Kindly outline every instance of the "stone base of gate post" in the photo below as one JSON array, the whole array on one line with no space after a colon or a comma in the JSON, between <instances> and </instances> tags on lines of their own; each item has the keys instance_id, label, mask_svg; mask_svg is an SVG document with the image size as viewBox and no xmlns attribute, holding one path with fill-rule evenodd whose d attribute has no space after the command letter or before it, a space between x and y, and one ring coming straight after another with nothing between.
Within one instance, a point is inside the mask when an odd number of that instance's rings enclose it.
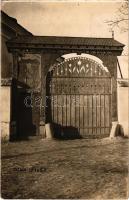
<instances>
[{"instance_id":1,"label":"stone base of gate post","mask_svg":"<svg viewBox=\"0 0 129 200\"><path fill-rule=\"evenodd\" d=\"M110 138L116 137L118 128L118 121L114 121L116 122L112 122L112 127L110 133Z\"/></svg>"},{"instance_id":2,"label":"stone base of gate post","mask_svg":"<svg viewBox=\"0 0 129 200\"><path fill-rule=\"evenodd\" d=\"M110 138L113 138L119 135L118 131L119 133L119 122L118 121L114 121L113 123L112 121L112 127L110 133Z\"/></svg>"},{"instance_id":3,"label":"stone base of gate post","mask_svg":"<svg viewBox=\"0 0 129 200\"><path fill-rule=\"evenodd\" d=\"M45 127L45 123L42 121L40 121L39 134L42 138L45 138L46 136Z\"/></svg>"},{"instance_id":4,"label":"stone base of gate post","mask_svg":"<svg viewBox=\"0 0 129 200\"><path fill-rule=\"evenodd\" d=\"M46 135L46 139L53 139L54 135L54 133L53 128L51 123L47 123L45 126Z\"/></svg>"}]
</instances>

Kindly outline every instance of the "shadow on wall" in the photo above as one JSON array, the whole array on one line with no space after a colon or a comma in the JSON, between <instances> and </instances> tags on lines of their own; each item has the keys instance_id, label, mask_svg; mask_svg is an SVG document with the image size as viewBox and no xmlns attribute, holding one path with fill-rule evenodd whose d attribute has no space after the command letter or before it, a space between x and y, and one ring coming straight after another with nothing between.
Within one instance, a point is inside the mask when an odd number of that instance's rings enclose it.
<instances>
[{"instance_id":1,"label":"shadow on wall","mask_svg":"<svg viewBox=\"0 0 129 200\"><path fill-rule=\"evenodd\" d=\"M78 139L82 138L77 128L71 126L67 126L66 128L66 126L62 126L58 124L55 124L54 122L53 126L53 130L54 134L53 137L59 139L64 139L68 140L66 139L72 139L70 140L74 139Z\"/></svg>"},{"instance_id":2,"label":"shadow on wall","mask_svg":"<svg viewBox=\"0 0 129 200\"><path fill-rule=\"evenodd\" d=\"M21 91L19 90L17 94L17 106L16 115L17 119L16 117L17 123L17 130L16 135L15 135L11 137L11 141L16 140L28 140L29 138L29 136L35 136L36 134L36 127L33 123L32 108L33 107L27 107L24 102L25 98L30 95L30 94L25 91Z\"/></svg>"}]
</instances>

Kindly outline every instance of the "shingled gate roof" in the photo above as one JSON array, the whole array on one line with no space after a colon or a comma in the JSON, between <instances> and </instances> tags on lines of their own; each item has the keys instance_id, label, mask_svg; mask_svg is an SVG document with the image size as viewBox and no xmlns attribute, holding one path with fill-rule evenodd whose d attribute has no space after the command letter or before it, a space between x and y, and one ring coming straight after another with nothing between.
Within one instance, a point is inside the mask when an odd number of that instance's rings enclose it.
<instances>
[{"instance_id":1,"label":"shingled gate roof","mask_svg":"<svg viewBox=\"0 0 129 200\"><path fill-rule=\"evenodd\" d=\"M49 45L80 45L95 46L99 46L120 47L124 47L125 45L112 38L102 38L84 37L76 37L58 36L19 36L13 39L9 40L9 43L22 44L20 43L28 44L32 44Z\"/></svg>"}]
</instances>

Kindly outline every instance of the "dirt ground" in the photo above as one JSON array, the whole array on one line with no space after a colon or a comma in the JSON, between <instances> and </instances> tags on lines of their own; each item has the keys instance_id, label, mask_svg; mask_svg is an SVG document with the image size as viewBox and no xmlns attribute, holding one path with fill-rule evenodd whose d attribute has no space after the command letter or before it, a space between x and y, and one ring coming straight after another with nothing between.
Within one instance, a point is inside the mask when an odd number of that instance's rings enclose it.
<instances>
[{"instance_id":1,"label":"dirt ground","mask_svg":"<svg viewBox=\"0 0 129 200\"><path fill-rule=\"evenodd\" d=\"M58 140L48 140L42 139L8 143L2 144L2 198L9 199L51 199L55 198L60 199L110 199L127 199L127 185L128 169L127 165L128 159L128 139L122 138L118 138L112 139L107 138L103 139L94 139L90 140L86 139L66 140L62 141Z\"/></svg>"}]
</instances>

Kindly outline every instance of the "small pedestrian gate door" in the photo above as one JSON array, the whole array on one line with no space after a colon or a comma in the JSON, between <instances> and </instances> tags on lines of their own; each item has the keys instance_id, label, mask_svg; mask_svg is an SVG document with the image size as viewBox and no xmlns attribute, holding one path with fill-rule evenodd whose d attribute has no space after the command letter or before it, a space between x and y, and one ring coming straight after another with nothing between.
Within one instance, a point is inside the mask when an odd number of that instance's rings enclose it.
<instances>
[{"instance_id":1,"label":"small pedestrian gate door","mask_svg":"<svg viewBox=\"0 0 129 200\"><path fill-rule=\"evenodd\" d=\"M92 59L85 57L74 57L66 60L55 66L49 72L47 78L47 87L49 86L47 93L48 105L47 119L53 123L59 125L67 129L67 134L70 134L73 130L77 130L80 135L85 138L98 138L102 137L109 136L111 125L111 77L109 72L106 67Z\"/></svg>"}]
</instances>

